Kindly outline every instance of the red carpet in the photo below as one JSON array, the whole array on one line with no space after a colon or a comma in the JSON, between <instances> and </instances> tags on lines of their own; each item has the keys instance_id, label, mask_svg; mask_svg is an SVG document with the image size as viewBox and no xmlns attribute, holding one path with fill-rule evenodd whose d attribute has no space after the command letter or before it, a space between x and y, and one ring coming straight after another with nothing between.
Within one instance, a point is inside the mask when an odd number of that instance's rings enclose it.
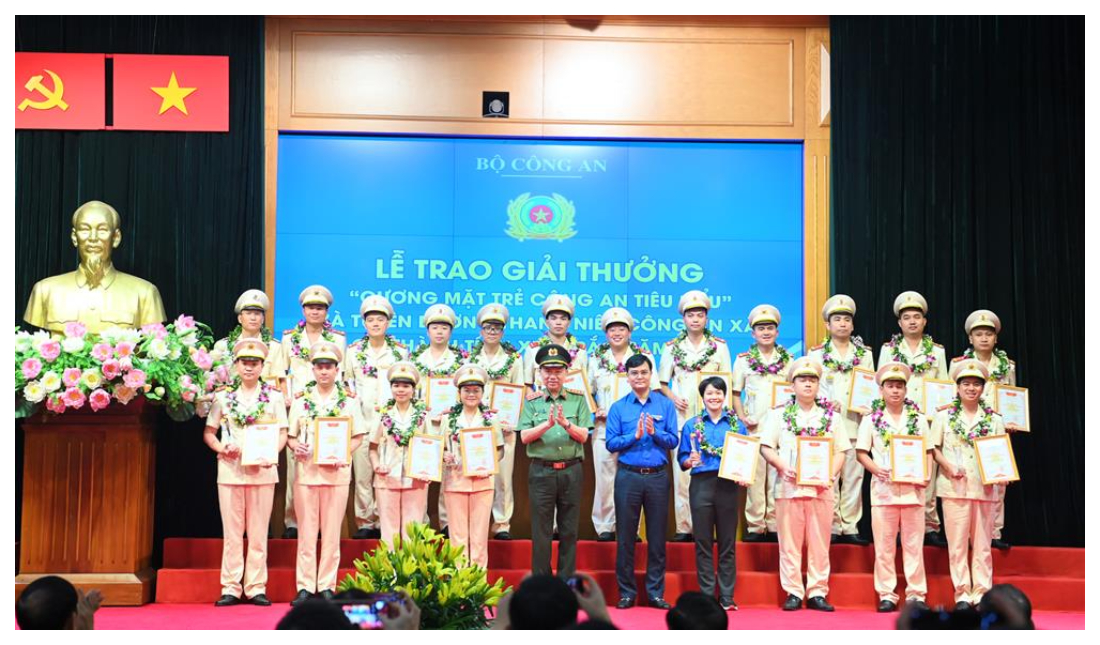
<instances>
[{"instance_id":1,"label":"red carpet","mask_svg":"<svg viewBox=\"0 0 1100 645\"><path fill-rule=\"evenodd\" d=\"M1036 611L1083 612L1085 600L1085 549L1016 547L1006 552L994 551L995 581L1016 584L1030 597ZM211 603L220 596L219 572L222 540L172 538L164 542L164 568L157 573L156 596L157 603ZM839 608L873 610L878 600L873 588L873 548L839 544L831 549L830 601ZM779 585L777 544L737 543L738 570L736 600L741 607L777 608L786 596ZM288 602L295 594L294 570L296 541L272 540L269 544L269 572L268 595L274 602ZM591 573L603 589L609 603L618 601L614 572L616 544L581 541L578 546L578 569ZM490 541L490 578L504 577L507 584L516 585L530 568L530 541L526 540ZM669 544L667 554L666 598L672 601L684 591L697 589L693 544ZM945 549L926 547L925 556L930 604L954 605ZM350 570L353 560L375 544L371 540L342 540L341 578ZM645 563L645 545L637 545L635 567L640 590ZM898 572L902 571L899 554Z\"/></svg>"},{"instance_id":2,"label":"red carpet","mask_svg":"<svg viewBox=\"0 0 1100 645\"><path fill-rule=\"evenodd\" d=\"M271 630L289 609L284 603L265 608L246 606L216 608L211 605L150 604L142 607L106 607L96 613L96 628L102 630L137 629L209 629L213 630L244 629ZM824 614L805 610L792 614L777 609L743 608L730 614L730 629L861 629L892 629L898 614L879 614L869 611L839 611L833 614ZM664 611L646 608L619 610L611 608L613 622L621 629L665 629ZM1038 629L1085 629L1085 615L1081 613L1036 612L1033 617Z\"/></svg>"}]
</instances>

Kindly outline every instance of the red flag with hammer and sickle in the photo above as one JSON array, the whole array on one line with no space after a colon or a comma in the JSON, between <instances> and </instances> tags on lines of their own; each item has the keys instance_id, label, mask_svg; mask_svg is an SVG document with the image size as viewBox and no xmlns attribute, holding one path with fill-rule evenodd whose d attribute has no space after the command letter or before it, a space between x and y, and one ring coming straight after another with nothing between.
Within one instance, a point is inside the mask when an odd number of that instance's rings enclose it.
<instances>
[{"instance_id":1,"label":"red flag with hammer and sickle","mask_svg":"<svg viewBox=\"0 0 1100 645\"><path fill-rule=\"evenodd\" d=\"M72 54L15 52L15 129L65 129L96 130L105 128L105 54Z\"/></svg>"}]
</instances>

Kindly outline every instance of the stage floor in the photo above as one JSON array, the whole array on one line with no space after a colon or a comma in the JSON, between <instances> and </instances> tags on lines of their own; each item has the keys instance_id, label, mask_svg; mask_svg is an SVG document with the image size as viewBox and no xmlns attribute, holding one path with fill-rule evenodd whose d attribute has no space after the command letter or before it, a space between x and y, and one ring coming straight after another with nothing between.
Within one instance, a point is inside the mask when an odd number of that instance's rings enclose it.
<instances>
[{"instance_id":1,"label":"stage floor","mask_svg":"<svg viewBox=\"0 0 1100 645\"><path fill-rule=\"evenodd\" d=\"M143 629L153 630L172 629L249 629L264 630L273 629L279 620L290 609L288 604L280 603L264 608L245 605L221 608L206 604L166 604L161 603L135 607L105 607L96 613L96 629L103 630ZM865 610L839 610L832 614L804 610L797 612L784 612L777 608L744 608L737 612L730 612L730 628L762 630L788 629L873 630L893 629L897 614L881 614ZM665 629L665 611L641 607L628 610L609 609L614 622L620 629ZM1085 629L1085 613L1036 611L1033 616L1037 629Z\"/></svg>"}]
</instances>

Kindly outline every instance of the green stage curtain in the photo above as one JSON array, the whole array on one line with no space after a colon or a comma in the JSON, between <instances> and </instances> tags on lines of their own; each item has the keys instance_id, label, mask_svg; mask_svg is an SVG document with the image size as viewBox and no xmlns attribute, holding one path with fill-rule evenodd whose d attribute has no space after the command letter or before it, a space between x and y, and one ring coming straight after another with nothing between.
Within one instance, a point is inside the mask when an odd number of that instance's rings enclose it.
<instances>
[{"instance_id":1,"label":"green stage curtain","mask_svg":"<svg viewBox=\"0 0 1100 645\"><path fill-rule=\"evenodd\" d=\"M169 319L183 312L211 325L219 336L236 324L233 307L239 293L250 287L263 287L264 265L263 205L264 173L263 134L263 19L259 17L137 17L133 16L29 17L16 17L16 51L208 55L230 56L230 128L228 133L18 131L16 136L15 271L16 324L20 324L30 290L38 279L75 269L78 260L70 240L71 214L81 203L95 198L115 206L122 218L122 244L113 257L119 269L153 281L160 290ZM164 536L220 536L215 460L202 441L202 420L175 425L165 419L158 437L155 542L159 551ZM17 453L17 487L22 488L22 451Z\"/></svg>"},{"instance_id":2,"label":"green stage curtain","mask_svg":"<svg viewBox=\"0 0 1100 645\"><path fill-rule=\"evenodd\" d=\"M1085 54L1083 17L855 17L832 18L832 285L858 302L857 333L876 348L898 329L891 310L894 297L903 290L919 290L929 301L929 331L951 358L969 347L962 323L971 311L985 307L997 313L1004 324L998 343L1017 362L1018 384L1030 388L1033 433L1016 435L1012 442L1023 482L1009 486L1004 538L1016 544L1083 546L1085 533L1084 450L1084 212Z\"/></svg>"}]
</instances>

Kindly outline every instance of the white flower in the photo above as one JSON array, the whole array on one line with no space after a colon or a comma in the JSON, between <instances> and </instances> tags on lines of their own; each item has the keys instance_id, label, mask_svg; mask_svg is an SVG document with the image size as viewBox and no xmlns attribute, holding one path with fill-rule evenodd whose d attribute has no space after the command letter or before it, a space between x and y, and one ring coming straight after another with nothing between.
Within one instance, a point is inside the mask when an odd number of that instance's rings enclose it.
<instances>
[{"instance_id":1,"label":"white flower","mask_svg":"<svg viewBox=\"0 0 1100 645\"><path fill-rule=\"evenodd\" d=\"M33 348L34 344L32 336L28 332L22 331L16 332L15 341L15 353L23 353L29 351Z\"/></svg>"},{"instance_id":2,"label":"white flower","mask_svg":"<svg viewBox=\"0 0 1100 645\"><path fill-rule=\"evenodd\" d=\"M40 351L41 346L52 338L51 333L41 330L32 335L33 346L36 351Z\"/></svg>"},{"instance_id":3,"label":"white flower","mask_svg":"<svg viewBox=\"0 0 1100 645\"><path fill-rule=\"evenodd\" d=\"M37 403L44 399L47 391L39 381L30 381L24 386L23 395L28 402Z\"/></svg>"},{"instance_id":4,"label":"white flower","mask_svg":"<svg viewBox=\"0 0 1100 645\"><path fill-rule=\"evenodd\" d=\"M102 375L98 369L91 368L84 371L81 377L82 384L90 390L93 390L99 387L103 381Z\"/></svg>"},{"instance_id":5,"label":"white flower","mask_svg":"<svg viewBox=\"0 0 1100 645\"><path fill-rule=\"evenodd\" d=\"M60 376L55 371L46 371L41 379L41 386L48 392L55 392L61 387L62 383Z\"/></svg>"},{"instance_id":6,"label":"white flower","mask_svg":"<svg viewBox=\"0 0 1100 645\"><path fill-rule=\"evenodd\" d=\"M180 337L180 342L184 345L190 347L195 346L198 341L198 337L197 333L190 332Z\"/></svg>"},{"instance_id":7,"label":"white flower","mask_svg":"<svg viewBox=\"0 0 1100 645\"><path fill-rule=\"evenodd\" d=\"M148 346L149 355L156 359L162 360L169 356L169 349L167 343L162 339L153 339Z\"/></svg>"},{"instance_id":8,"label":"white flower","mask_svg":"<svg viewBox=\"0 0 1100 645\"><path fill-rule=\"evenodd\" d=\"M61 343L63 350L67 353L75 353L79 352L84 348L85 342L84 337L68 337L63 339Z\"/></svg>"},{"instance_id":9,"label":"white flower","mask_svg":"<svg viewBox=\"0 0 1100 645\"><path fill-rule=\"evenodd\" d=\"M172 360L176 360L180 358L181 352L179 348L173 348L168 356Z\"/></svg>"}]
</instances>

